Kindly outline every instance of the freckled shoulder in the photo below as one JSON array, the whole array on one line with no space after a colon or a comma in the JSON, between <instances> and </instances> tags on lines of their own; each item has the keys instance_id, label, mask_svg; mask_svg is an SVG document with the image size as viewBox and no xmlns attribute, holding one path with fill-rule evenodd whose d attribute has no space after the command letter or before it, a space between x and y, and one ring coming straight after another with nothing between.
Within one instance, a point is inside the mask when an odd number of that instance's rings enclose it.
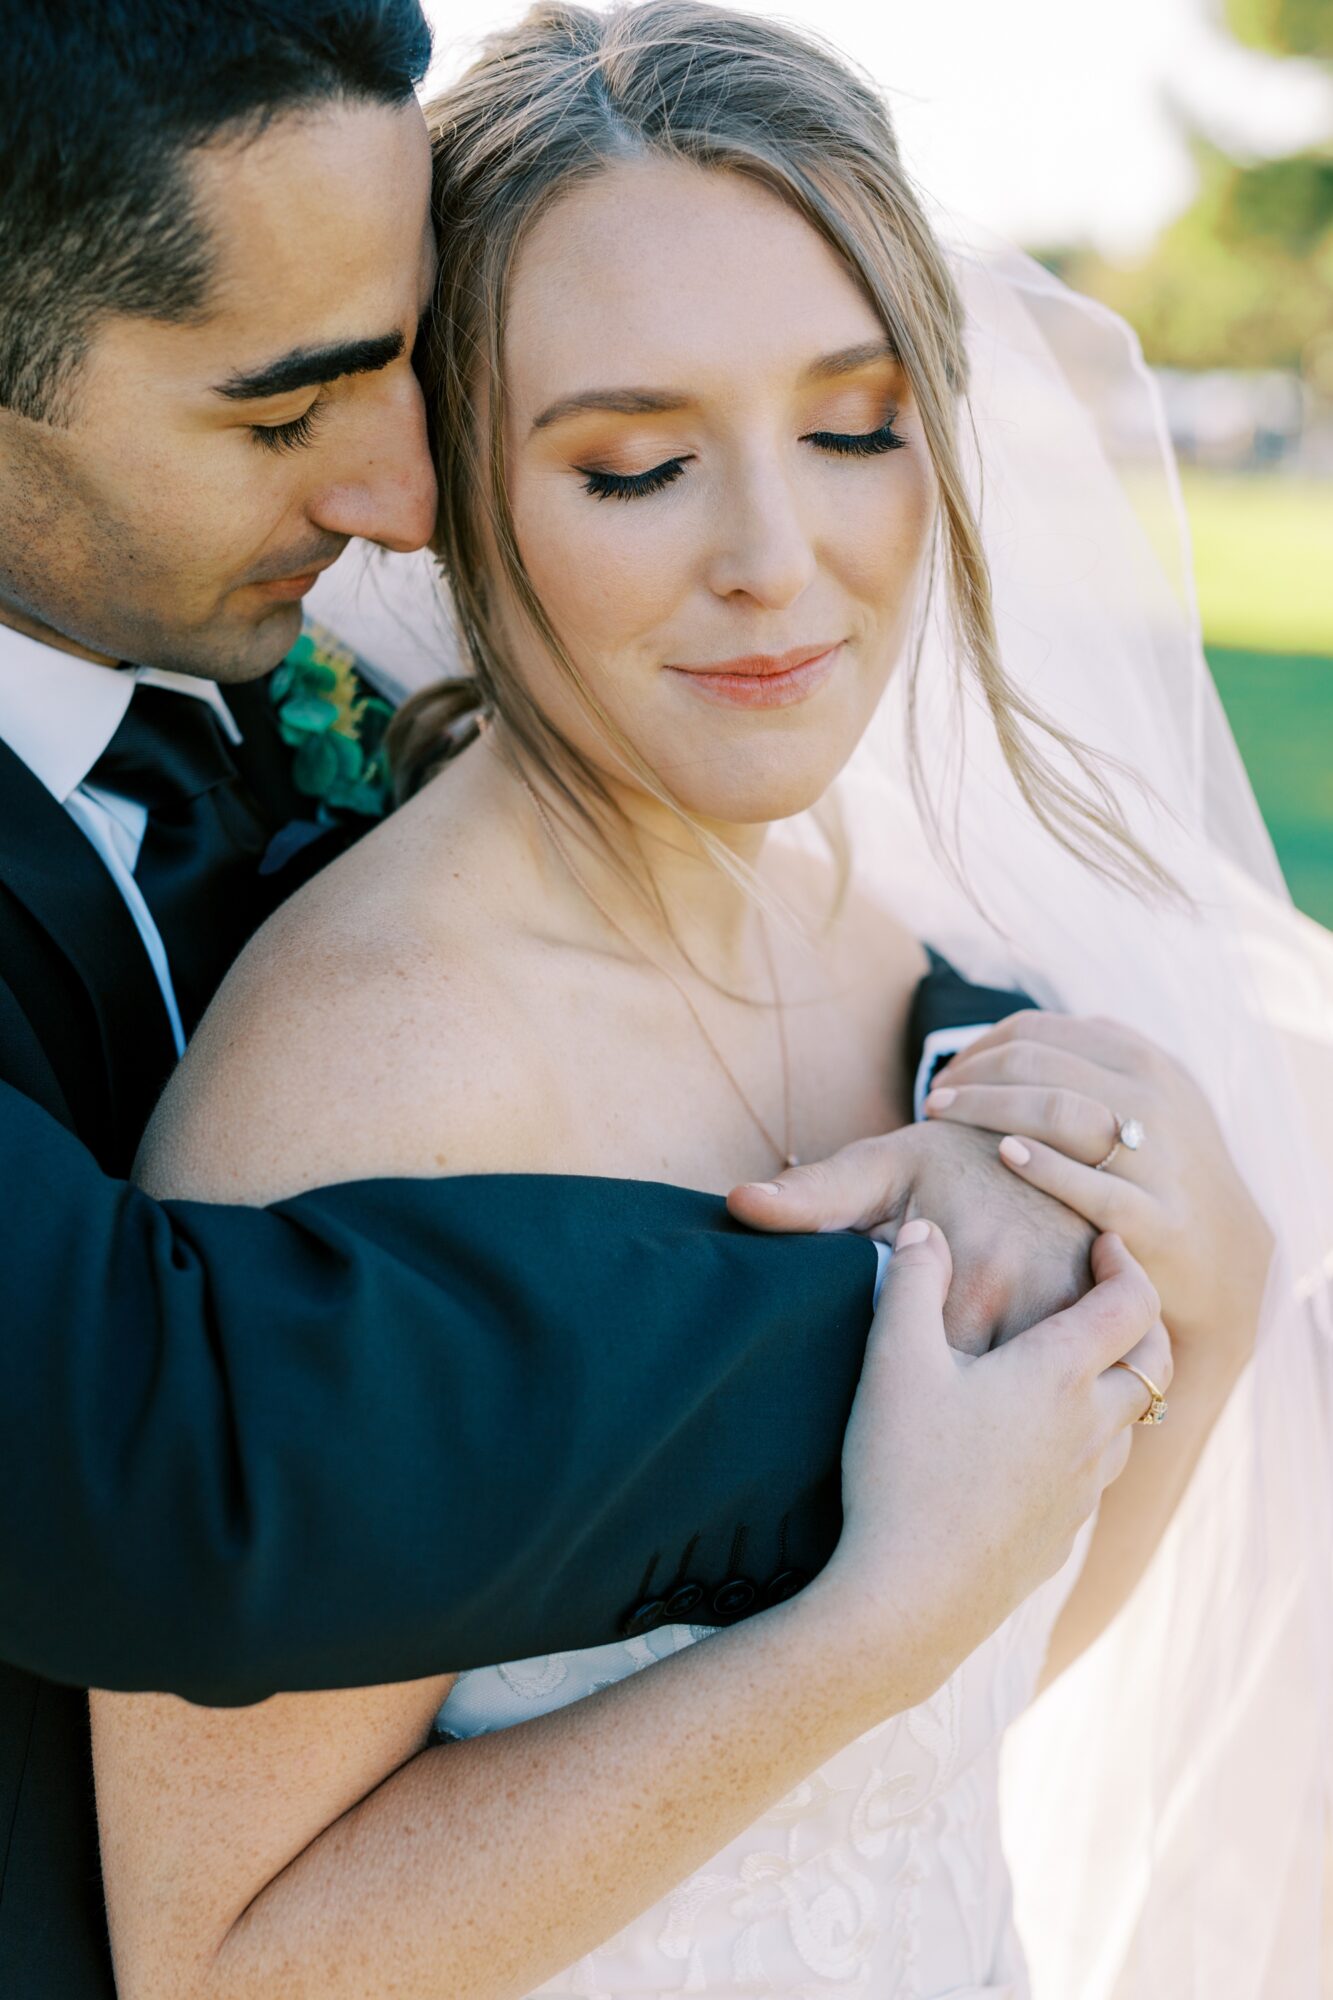
<instances>
[{"instance_id":1,"label":"freckled shoulder","mask_svg":"<svg viewBox=\"0 0 1333 2000\"><path fill-rule=\"evenodd\" d=\"M464 871L448 870L423 901L420 872L400 866L402 838L388 823L299 893L264 926L228 976L162 1099L134 1169L141 1184L155 1196L266 1204L312 1187L365 1178L522 1169L542 1120L549 1117L536 1040L527 1028L501 953Z\"/></svg>"}]
</instances>

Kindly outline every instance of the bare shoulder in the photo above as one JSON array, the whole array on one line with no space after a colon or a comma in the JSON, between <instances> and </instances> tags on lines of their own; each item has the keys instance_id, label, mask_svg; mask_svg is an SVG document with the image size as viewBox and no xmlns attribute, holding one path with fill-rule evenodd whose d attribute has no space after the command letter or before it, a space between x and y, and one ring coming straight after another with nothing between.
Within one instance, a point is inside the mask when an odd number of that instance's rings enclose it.
<instances>
[{"instance_id":1,"label":"bare shoulder","mask_svg":"<svg viewBox=\"0 0 1333 2000\"><path fill-rule=\"evenodd\" d=\"M412 864L411 833L388 822L298 894L265 925L233 968L161 1100L136 1163L136 1177L153 1195L263 1205L313 1187L356 1179L490 1170L523 1155L520 1107L540 1105L540 1080L532 1076L533 1037L522 1034L503 960L462 869L450 869L437 883Z\"/></svg>"}]
</instances>

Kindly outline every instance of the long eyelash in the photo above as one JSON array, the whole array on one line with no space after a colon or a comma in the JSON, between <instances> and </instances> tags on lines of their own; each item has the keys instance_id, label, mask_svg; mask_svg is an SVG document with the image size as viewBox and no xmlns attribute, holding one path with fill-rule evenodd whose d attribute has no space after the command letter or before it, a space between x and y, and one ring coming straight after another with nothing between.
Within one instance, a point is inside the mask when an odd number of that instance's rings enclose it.
<instances>
[{"instance_id":1,"label":"long eyelash","mask_svg":"<svg viewBox=\"0 0 1333 2000\"><path fill-rule=\"evenodd\" d=\"M680 476L687 461L683 458L668 461L639 475L622 475L590 468L577 468L584 476L584 490L594 497L626 500L651 495L662 490ZM806 434L802 440L834 454L846 456L867 456L883 454L906 446L906 439L893 428L896 418L891 418L880 428L870 433L848 434L817 432Z\"/></svg>"},{"instance_id":2,"label":"long eyelash","mask_svg":"<svg viewBox=\"0 0 1333 2000\"><path fill-rule=\"evenodd\" d=\"M893 428L897 414L874 432L859 434L843 434L820 432L806 434L801 441L809 442L826 451L845 456L866 456L882 454L906 446L907 440Z\"/></svg>"},{"instance_id":3,"label":"long eyelash","mask_svg":"<svg viewBox=\"0 0 1333 2000\"><path fill-rule=\"evenodd\" d=\"M584 476L584 490L598 499L613 498L627 500L659 492L679 477L687 461L683 457L668 461L639 475L624 475L581 467L577 468Z\"/></svg>"},{"instance_id":4,"label":"long eyelash","mask_svg":"<svg viewBox=\"0 0 1333 2000\"><path fill-rule=\"evenodd\" d=\"M297 450L309 444L323 409L322 401L317 401L300 417L288 423L272 426L250 426L251 434L265 449L275 452Z\"/></svg>"}]
</instances>

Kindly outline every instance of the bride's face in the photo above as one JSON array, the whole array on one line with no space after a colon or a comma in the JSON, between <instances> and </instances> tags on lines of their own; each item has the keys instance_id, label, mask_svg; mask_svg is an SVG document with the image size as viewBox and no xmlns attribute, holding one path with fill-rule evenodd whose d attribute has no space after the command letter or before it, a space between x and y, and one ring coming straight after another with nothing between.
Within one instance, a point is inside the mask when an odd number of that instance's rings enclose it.
<instances>
[{"instance_id":1,"label":"bride's face","mask_svg":"<svg viewBox=\"0 0 1333 2000\"><path fill-rule=\"evenodd\" d=\"M658 160L611 168L567 195L535 225L516 261L505 333L506 471L521 554L544 609L595 695L682 803L710 822L754 823L800 812L820 796L857 744L904 644L934 502L934 481L904 374L873 311L830 246L773 193L736 175ZM548 654L509 610L512 657L535 699L601 770L624 776Z\"/></svg>"}]
</instances>

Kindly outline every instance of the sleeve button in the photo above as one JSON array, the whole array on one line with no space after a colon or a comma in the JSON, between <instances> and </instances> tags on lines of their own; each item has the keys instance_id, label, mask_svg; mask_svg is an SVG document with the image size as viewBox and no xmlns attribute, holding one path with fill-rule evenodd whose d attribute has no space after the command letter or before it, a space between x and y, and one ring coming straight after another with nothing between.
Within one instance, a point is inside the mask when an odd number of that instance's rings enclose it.
<instances>
[{"instance_id":1,"label":"sleeve button","mask_svg":"<svg viewBox=\"0 0 1333 2000\"><path fill-rule=\"evenodd\" d=\"M714 1614L722 1620L738 1617L748 1610L756 1600L757 1593L754 1584L747 1579L738 1577L727 1580L719 1586L713 1596L712 1607Z\"/></svg>"},{"instance_id":2,"label":"sleeve button","mask_svg":"<svg viewBox=\"0 0 1333 2000\"><path fill-rule=\"evenodd\" d=\"M703 1603L705 1594L702 1586L694 1582L688 1582L678 1587L666 1601L665 1615L668 1622L688 1621Z\"/></svg>"},{"instance_id":3,"label":"sleeve button","mask_svg":"<svg viewBox=\"0 0 1333 2000\"><path fill-rule=\"evenodd\" d=\"M811 1580L804 1571L797 1569L787 1569L774 1576L765 1587L764 1596L766 1604L773 1605L783 1602L798 1593Z\"/></svg>"},{"instance_id":4,"label":"sleeve button","mask_svg":"<svg viewBox=\"0 0 1333 2000\"><path fill-rule=\"evenodd\" d=\"M665 1607L662 1600L646 1600L629 1613L622 1621L621 1631L624 1637L629 1638L642 1635L661 1623Z\"/></svg>"}]
</instances>

